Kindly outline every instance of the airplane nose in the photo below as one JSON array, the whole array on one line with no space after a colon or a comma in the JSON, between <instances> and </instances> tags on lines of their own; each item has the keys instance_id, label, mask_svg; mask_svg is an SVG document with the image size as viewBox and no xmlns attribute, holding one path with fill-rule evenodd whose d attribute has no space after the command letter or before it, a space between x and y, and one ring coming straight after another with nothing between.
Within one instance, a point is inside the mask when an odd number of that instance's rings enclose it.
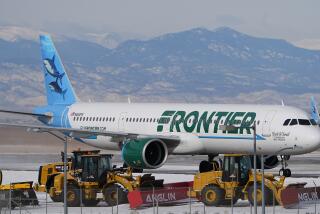
<instances>
[{"instance_id":1,"label":"airplane nose","mask_svg":"<svg viewBox=\"0 0 320 214\"><path fill-rule=\"evenodd\" d=\"M306 140L305 141L306 145L310 151L311 152L320 148L320 129L318 128L315 129L314 128L310 134L305 136ZM304 141L302 138L302 142Z\"/></svg>"}]
</instances>

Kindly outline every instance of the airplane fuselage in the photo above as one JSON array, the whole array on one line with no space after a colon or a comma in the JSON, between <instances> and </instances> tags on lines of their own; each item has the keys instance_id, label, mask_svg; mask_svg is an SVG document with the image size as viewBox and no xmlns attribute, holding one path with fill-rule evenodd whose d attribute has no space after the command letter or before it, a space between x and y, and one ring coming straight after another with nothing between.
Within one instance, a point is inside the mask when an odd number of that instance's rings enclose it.
<instances>
[{"instance_id":1,"label":"airplane fuselage","mask_svg":"<svg viewBox=\"0 0 320 214\"><path fill-rule=\"evenodd\" d=\"M319 147L319 142L320 136L319 127L311 124L307 113L297 108L287 106L267 105L214 104L181 104L159 103L139 103L135 104L119 103L75 103L60 112L59 116L54 118L48 125L85 130L100 131L111 131L152 135L179 136L181 141L178 145L167 143L169 154L205 154L238 153L253 154L253 126L255 120L256 122L256 130L257 154L301 154L313 151ZM121 143L111 137L101 136L82 138L78 140L93 146L104 149L117 150L121 150ZM227 131L221 129L220 125L230 125L234 125L234 129ZM284 122L290 118L289 124L284 125ZM293 120L297 121L296 125Z\"/></svg>"}]
</instances>

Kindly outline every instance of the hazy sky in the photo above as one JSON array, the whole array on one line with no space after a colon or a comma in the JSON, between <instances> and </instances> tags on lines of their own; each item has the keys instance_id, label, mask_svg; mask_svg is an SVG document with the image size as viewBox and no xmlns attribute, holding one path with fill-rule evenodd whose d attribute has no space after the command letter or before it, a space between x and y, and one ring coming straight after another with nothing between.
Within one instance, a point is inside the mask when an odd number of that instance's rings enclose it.
<instances>
[{"instance_id":1,"label":"hazy sky","mask_svg":"<svg viewBox=\"0 0 320 214\"><path fill-rule=\"evenodd\" d=\"M320 0L236 0L232 1L224 0L157 0L116 0L112 1L106 0L52 0L48 1L42 0L0 0L0 26L12 25L30 27L60 34L83 33L103 33L108 32L129 33L134 35L151 36L157 35L169 32L175 32L188 29L195 27L204 27L211 29L223 26L228 26L249 34L260 36L286 39L292 41L297 41L305 39L320 39L320 29L319 25L320 17Z\"/></svg>"}]
</instances>

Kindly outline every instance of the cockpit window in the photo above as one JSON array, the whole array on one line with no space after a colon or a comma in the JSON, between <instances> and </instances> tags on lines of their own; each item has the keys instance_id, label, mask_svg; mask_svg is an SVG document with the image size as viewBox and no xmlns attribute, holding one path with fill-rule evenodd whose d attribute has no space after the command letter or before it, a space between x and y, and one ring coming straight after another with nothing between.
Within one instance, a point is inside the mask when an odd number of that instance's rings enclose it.
<instances>
[{"instance_id":1,"label":"cockpit window","mask_svg":"<svg viewBox=\"0 0 320 214\"><path fill-rule=\"evenodd\" d=\"M310 119L310 123L313 125L317 125L316 121L314 119Z\"/></svg>"},{"instance_id":2,"label":"cockpit window","mask_svg":"<svg viewBox=\"0 0 320 214\"><path fill-rule=\"evenodd\" d=\"M298 123L297 119L292 119L290 123L290 126L297 125Z\"/></svg>"},{"instance_id":3,"label":"cockpit window","mask_svg":"<svg viewBox=\"0 0 320 214\"><path fill-rule=\"evenodd\" d=\"M311 125L310 121L306 119L298 119L299 125Z\"/></svg>"},{"instance_id":4,"label":"cockpit window","mask_svg":"<svg viewBox=\"0 0 320 214\"><path fill-rule=\"evenodd\" d=\"M283 124L285 126L287 126L289 123L291 119L286 119Z\"/></svg>"}]
</instances>

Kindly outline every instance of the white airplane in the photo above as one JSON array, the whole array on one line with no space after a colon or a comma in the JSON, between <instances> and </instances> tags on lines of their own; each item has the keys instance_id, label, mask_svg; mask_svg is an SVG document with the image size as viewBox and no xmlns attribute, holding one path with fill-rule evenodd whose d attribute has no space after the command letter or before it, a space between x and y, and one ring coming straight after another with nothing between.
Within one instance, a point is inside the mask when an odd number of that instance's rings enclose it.
<instances>
[{"instance_id":1,"label":"white airplane","mask_svg":"<svg viewBox=\"0 0 320 214\"><path fill-rule=\"evenodd\" d=\"M36 108L33 113L0 110L2 112L24 114L35 116L46 125L26 125L0 124L4 126L12 126L27 127L39 131L58 131L79 141L100 148L110 150L121 150L123 160L126 164L135 168L159 168L166 162L168 155L208 155L210 161L215 155L233 153L253 154L253 126L256 122L256 131L257 153L267 156L265 163L267 168L275 167L279 162L277 156L285 157L312 152L320 147L320 131L314 118L310 118L309 114L297 108L281 105L251 105L229 104L180 104L158 103L86 103L80 102L74 91L50 36L41 35L40 39L47 98L47 105ZM209 168L208 160L200 163L200 171L205 171ZM282 167L283 174L290 176L290 169L285 168L286 162ZM228 125L234 129L221 130L222 125ZM288 158L282 158L281 162L285 162Z\"/></svg>"}]
</instances>

